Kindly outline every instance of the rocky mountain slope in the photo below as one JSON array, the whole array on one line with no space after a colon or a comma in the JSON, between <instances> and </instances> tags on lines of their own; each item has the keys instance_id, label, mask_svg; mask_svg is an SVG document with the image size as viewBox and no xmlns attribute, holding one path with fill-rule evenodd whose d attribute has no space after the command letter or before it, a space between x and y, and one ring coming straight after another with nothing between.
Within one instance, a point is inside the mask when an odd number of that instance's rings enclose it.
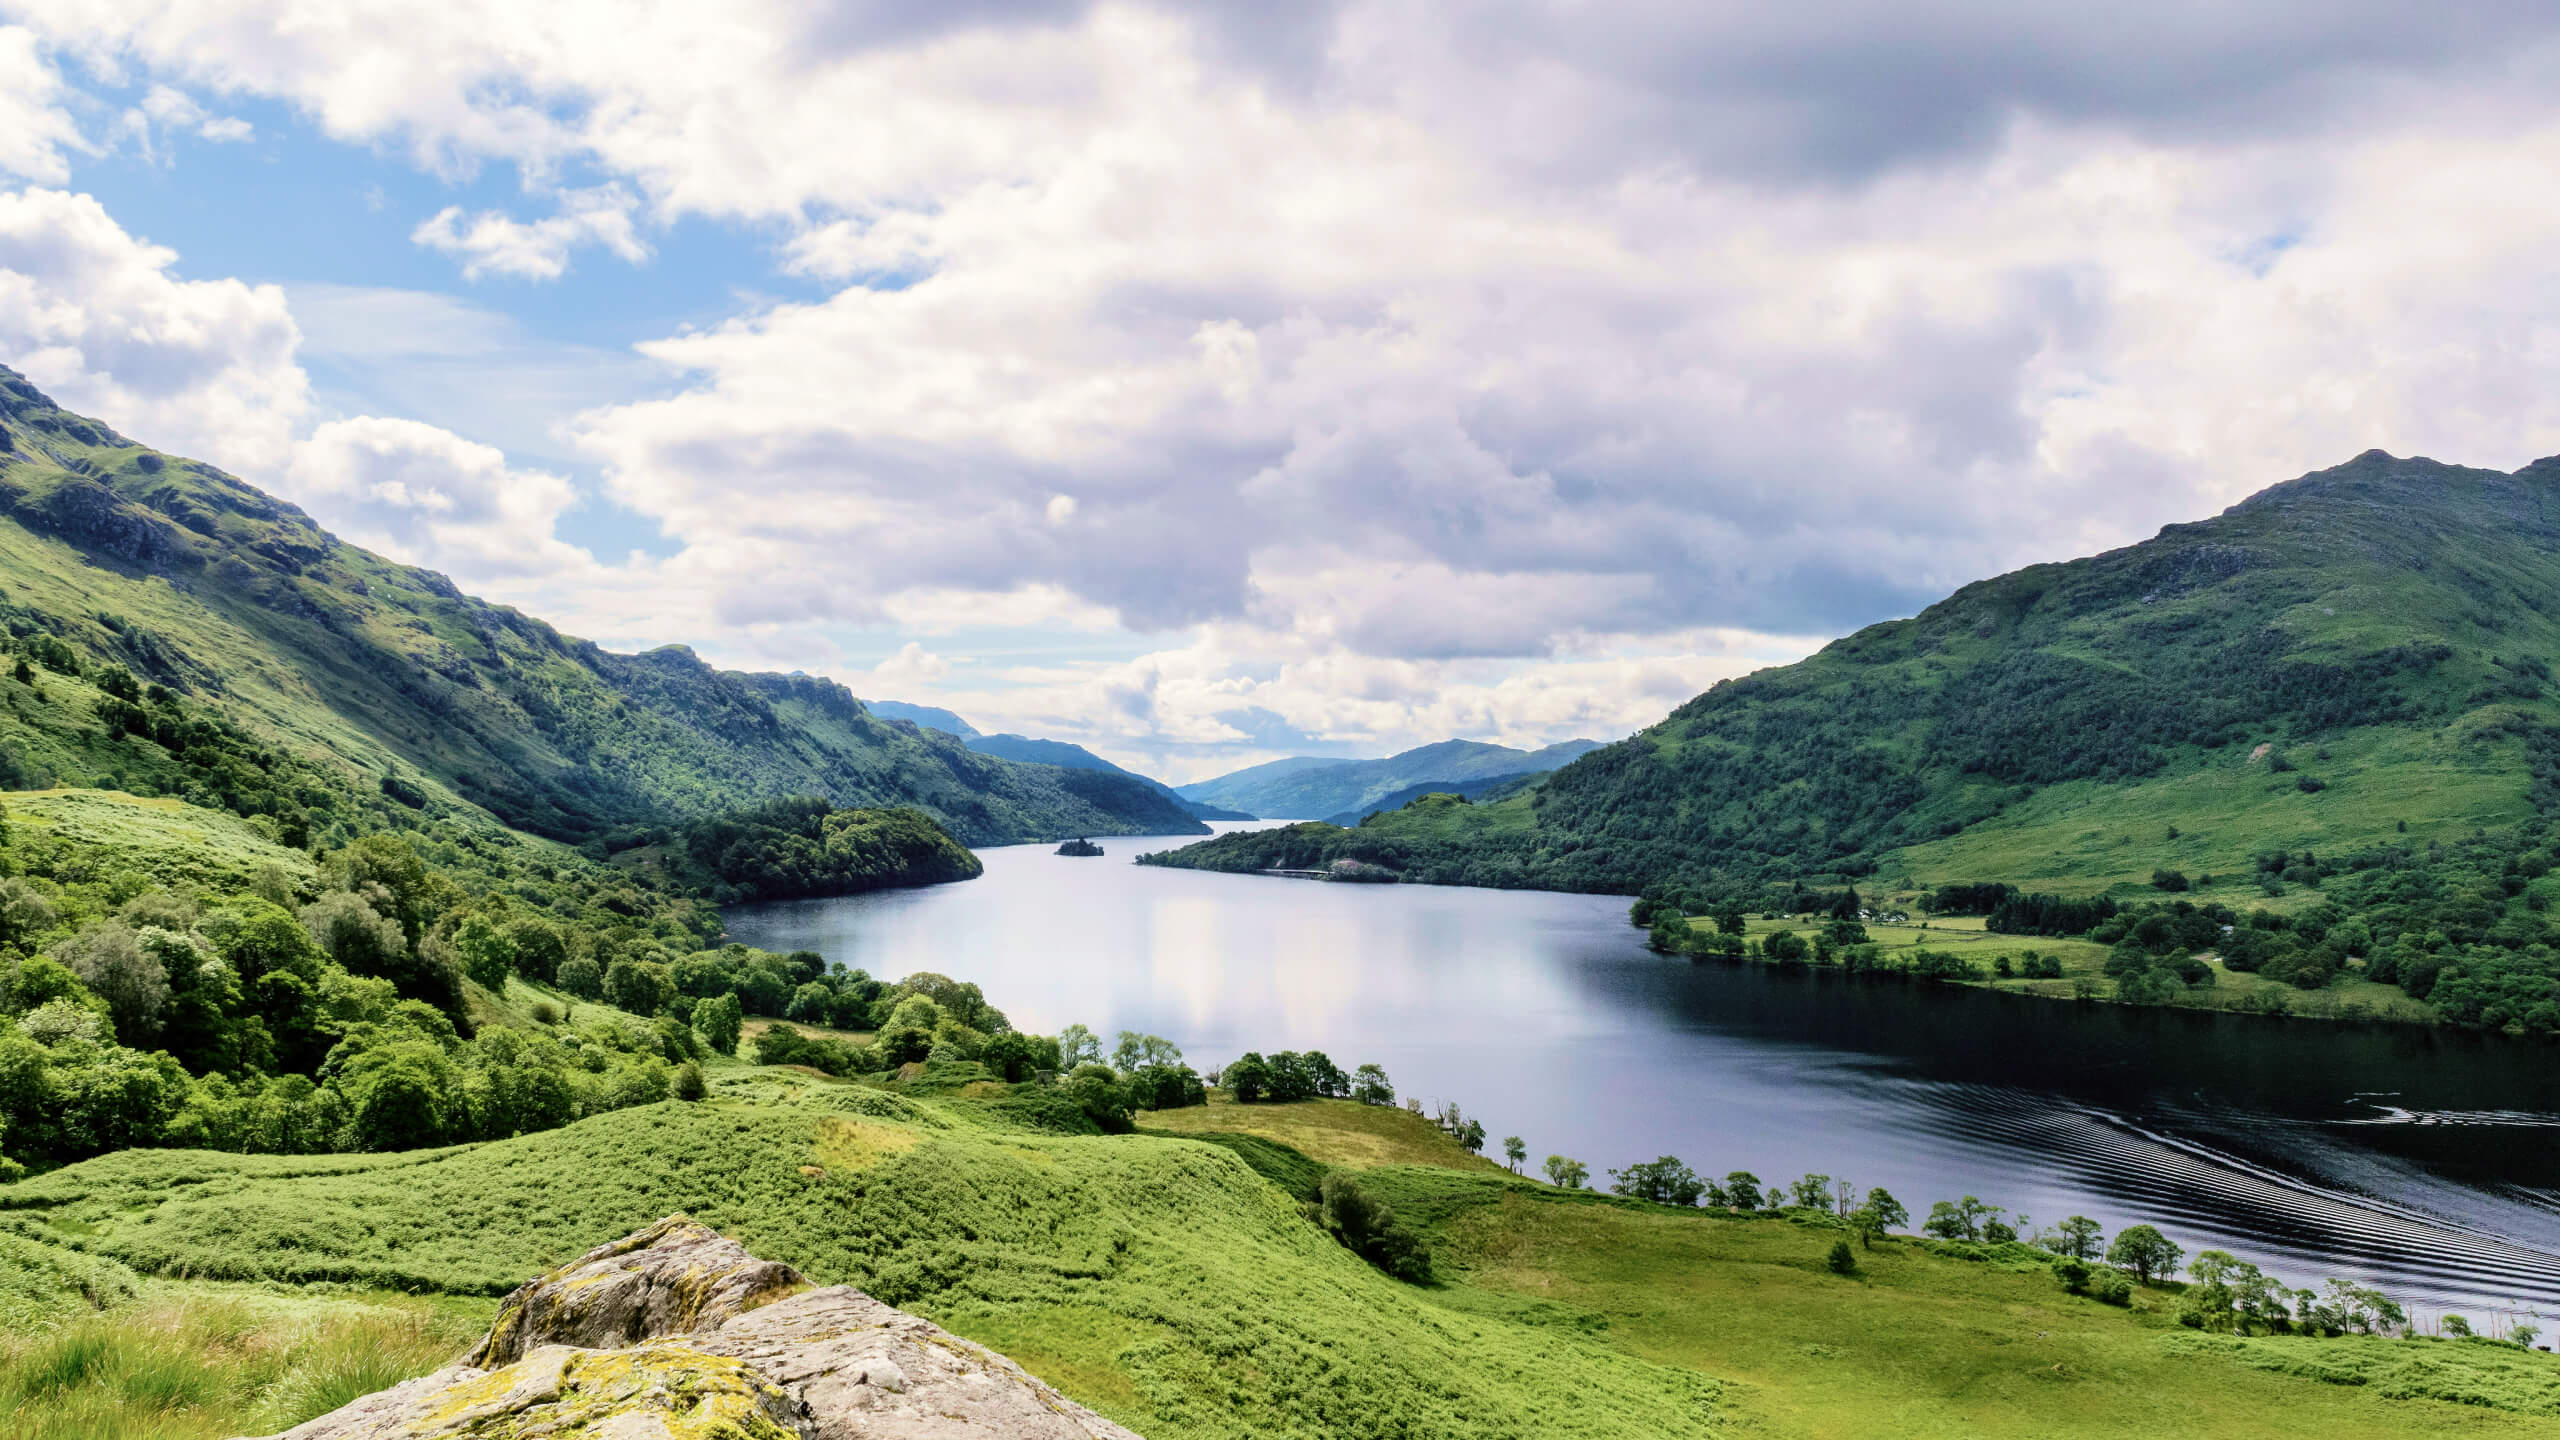
<instances>
[{"instance_id":1,"label":"rocky mountain slope","mask_svg":"<svg viewBox=\"0 0 2560 1440\"><path fill-rule=\"evenodd\" d=\"M23 668L0 719L0 788L109 781L206 785L202 774L173 772L93 684L110 666L171 697L176 712L243 731L275 753L321 760L417 805L442 795L534 833L575 841L626 824L688 819L794 794L821 796L841 806L917 805L975 844L1115 833L1198 833L1204 828L1161 792L1134 777L1021 764L971 751L959 738L878 717L832 680L717 670L680 645L629 655L610 652L515 610L467 597L442 575L392 562L332 537L300 511L208 465L158 453L57 406L14 373L0 368L0 618ZM307 801L263 800L286 830L301 833Z\"/></svg>"},{"instance_id":2,"label":"rocky mountain slope","mask_svg":"<svg viewBox=\"0 0 2560 1440\"><path fill-rule=\"evenodd\" d=\"M2536 769L2552 738L2551 658L2560 654L2560 458L2505 473L2374 453L2270 488L2218 516L2094 558L2035 566L1966 587L1915 617L1867 627L1800 663L1721 683L1631 739L1596 750L1514 798L1474 805L1422 802L1350 830L1229 837L1166 860L1242 870L1359 857L1432 881L1629 892L1662 882L1711 892L1786 882L2001 880L2083 893L2144 880L2156 866L2247 874L2260 854L2454 838L2535 813Z\"/></svg>"}]
</instances>

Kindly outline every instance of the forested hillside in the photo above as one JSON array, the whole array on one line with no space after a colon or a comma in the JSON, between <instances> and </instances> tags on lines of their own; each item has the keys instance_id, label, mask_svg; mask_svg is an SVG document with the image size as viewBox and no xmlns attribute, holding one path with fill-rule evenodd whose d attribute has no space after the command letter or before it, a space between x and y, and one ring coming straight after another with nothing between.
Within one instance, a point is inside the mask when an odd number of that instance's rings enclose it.
<instances>
[{"instance_id":1,"label":"forested hillside","mask_svg":"<svg viewBox=\"0 0 2560 1440\"><path fill-rule=\"evenodd\" d=\"M1867 627L1803 662L1720 684L1630 740L1594 751L1516 798L1476 806L1423 805L1327 835L1272 836L1296 861L1353 856L1442 882L1627 892L1667 883L1709 893L1804 881L2043 880L2085 894L2171 864L2246 870L2254 854L2302 847L2342 851L2409 836L2447 838L2530 816L2531 747L2550 732L2550 664L2560 637L2560 459L2508 474L2377 453L2273 487L2218 516L2091 559L2036 566L1967 587L1914 618ZM1231 838L1167 860L1253 869L1252 841Z\"/></svg>"},{"instance_id":2,"label":"forested hillside","mask_svg":"<svg viewBox=\"0 0 2560 1440\"><path fill-rule=\"evenodd\" d=\"M96 783L184 796L273 819L288 837L356 834L345 808L383 794L410 808L457 799L519 829L576 841L621 825L689 819L793 795L821 796L840 806L915 805L977 844L1085 834L1200 832L1203 828L1160 791L1133 777L1020 764L973 752L959 738L878 717L831 680L714 670L680 645L624 656L562 634L538 619L464 595L441 575L392 562L336 540L299 511L205 464L160 454L57 407L14 373L0 368L0 610L15 680L0 680L0 788Z\"/></svg>"}]
</instances>

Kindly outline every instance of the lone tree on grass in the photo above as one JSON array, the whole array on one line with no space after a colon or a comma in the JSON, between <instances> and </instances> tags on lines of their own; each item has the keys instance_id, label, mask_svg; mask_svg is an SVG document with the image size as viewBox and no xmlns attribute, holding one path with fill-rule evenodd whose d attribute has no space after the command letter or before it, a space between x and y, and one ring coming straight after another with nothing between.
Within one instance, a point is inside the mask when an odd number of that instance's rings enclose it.
<instances>
[{"instance_id":1,"label":"lone tree on grass","mask_svg":"<svg viewBox=\"0 0 2560 1440\"><path fill-rule=\"evenodd\" d=\"M2182 1249L2149 1224L2135 1224L2120 1232L2108 1249L2106 1260L2118 1267L2132 1271L2143 1284L2150 1285L2156 1277L2173 1275L2183 1254Z\"/></svg>"},{"instance_id":2,"label":"lone tree on grass","mask_svg":"<svg viewBox=\"0 0 2560 1440\"><path fill-rule=\"evenodd\" d=\"M1864 1203L1849 1213L1848 1222L1859 1237L1862 1247L1871 1248L1875 1238L1888 1234L1895 1228L1907 1224L1910 1218L1908 1209L1881 1187L1870 1188Z\"/></svg>"}]
</instances>

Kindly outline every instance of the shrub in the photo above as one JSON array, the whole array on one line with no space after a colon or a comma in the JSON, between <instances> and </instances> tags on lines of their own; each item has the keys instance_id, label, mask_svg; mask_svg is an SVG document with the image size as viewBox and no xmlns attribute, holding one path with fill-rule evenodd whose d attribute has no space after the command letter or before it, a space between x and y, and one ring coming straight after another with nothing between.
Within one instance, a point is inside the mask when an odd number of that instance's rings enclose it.
<instances>
[{"instance_id":1,"label":"shrub","mask_svg":"<svg viewBox=\"0 0 2560 1440\"><path fill-rule=\"evenodd\" d=\"M1127 1092L1112 1070L1099 1064L1088 1064L1079 1067L1063 1085L1064 1093L1081 1107L1097 1128L1107 1133L1127 1133L1134 1129L1131 1103Z\"/></svg>"},{"instance_id":2,"label":"shrub","mask_svg":"<svg viewBox=\"0 0 2560 1440\"><path fill-rule=\"evenodd\" d=\"M696 1003L691 1017L693 1026L702 1036L711 1049L723 1055L735 1055L739 1041L742 1025L741 1008L734 993L725 993Z\"/></svg>"},{"instance_id":3,"label":"shrub","mask_svg":"<svg viewBox=\"0 0 2560 1440\"><path fill-rule=\"evenodd\" d=\"M1326 1171L1319 1184L1317 1208L1321 1223L1342 1243L1391 1276L1412 1283L1427 1283L1432 1277L1431 1255L1427 1244L1397 1221L1391 1209L1368 1194L1352 1176L1342 1171Z\"/></svg>"},{"instance_id":4,"label":"shrub","mask_svg":"<svg viewBox=\"0 0 2560 1440\"><path fill-rule=\"evenodd\" d=\"M1826 1257L1826 1266L1833 1273L1844 1276L1854 1274L1858 1267L1855 1251L1846 1239L1842 1238L1834 1241Z\"/></svg>"},{"instance_id":5,"label":"shrub","mask_svg":"<svg viewBox=\"0 0 2560 1440\"><path fill-rule=\"evenodd\" d=\"M650 1016L661 1012L674 997L675 989L667 967L650 961L620 959L605 972L603 985L605 997L609 1003L632 1014Z\"/></svg>"},{"instance_id":6,"label":"shrub","mask_svg":"<svg viewBox=\"0 0 2560 1440\"><path fill-rule=\"evenodd\" d=\"M557 979L560 988L581 999L596 1000L602 998L604 971L592 958L576 957L563 962L558 968Z\"/></svg>"},{"instance_id":7,"label":"shrub","mask_svg":"<svg viewBox=\"0 0 2560 1440\"><path fill-rule=\"evenodd\" d=\"M533 1002L529 1009L530 1018L540 1025L549 1026L559 1023L561 1016L560 1008L547 1000Z\"/></svg>"},{"instance_id":8,"label":"shrub","mask_svg":"<svg viewBox=\"0 0 2560 1440\"><path fill-rule=\"evenodd\" d=\"M2076 1257L2066 1256L2055 1259L2052 1266L2053 1273L2067 1293L2079 1295L2088 1293L2094 1272L2091 1266L2085 1261Z\"/></svg>"},{"instance_id":9,"label":"shrub","mask_svg":"<svg viewBox=\"0 0 2560 1440\"><path fill-rule=\"evenodd\" d=\"M706 1081L699 1063L688 1060L676 1069L672 1084L674 1098L685 1101L698 1101L704 1099L708 1092Z\"/></svg>"},{"instance_id":10,"label":"shrub","mask_svg":"<svg viewBox=\"0 0 2560 1440\"><path fill-rule=\"evenodd\" d=\"M2100 1269L2092 1273L2087 1294L2103 1303L2129 1306L2133 1291L2132 1281L2121 1272L2110 1269Z\"/></svg>"}]
</instances>

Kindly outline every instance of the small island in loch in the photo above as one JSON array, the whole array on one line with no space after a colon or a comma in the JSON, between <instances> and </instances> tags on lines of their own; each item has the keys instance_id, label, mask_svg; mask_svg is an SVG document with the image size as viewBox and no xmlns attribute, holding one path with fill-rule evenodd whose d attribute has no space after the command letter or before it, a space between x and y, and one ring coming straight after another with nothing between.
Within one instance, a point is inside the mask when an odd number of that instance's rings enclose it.
<instances>
[{"instance_id":1,"label":"small island in loch","mask_svg":"<svg viewBox=\"0 0 2560 1440\"><path fill-rule=\"evenodd\" d=\"M1081 837L1062 843L1054 853L1061 856L1082 857L1102 857L1105 853L1103 848L1087 839Z\"/></svg>"}]
</instances>

